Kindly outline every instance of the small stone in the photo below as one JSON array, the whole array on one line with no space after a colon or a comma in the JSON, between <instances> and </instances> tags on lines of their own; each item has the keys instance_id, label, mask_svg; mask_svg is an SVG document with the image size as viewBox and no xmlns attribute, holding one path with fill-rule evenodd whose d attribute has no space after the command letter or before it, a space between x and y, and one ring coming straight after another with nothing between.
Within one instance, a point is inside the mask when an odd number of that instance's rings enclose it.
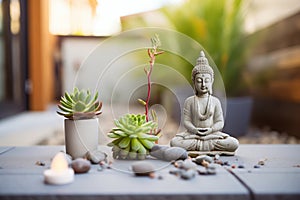
<instances>
[{"instance_id":1,"label":"small stone","mask_svg":"<svg viewBox=\"0 0 300 200\"><path fill-rule=\"evenodd\" d=\"M208 163L212 163L213 161L213 160L210 156L204 155L199 155L201 156L197 156L197 157L192 159L194 162L200 165L201 165L201 164L203 161L204 160L208 162Z\"/></svg>"},{"instance_id":2,"label":"small stone","mask_svg":"<svg viewBox=\"0 0 300 200\"><path fill-rule=\"evenodd\" d=\"M181 173L181 178L187 180L194 178L196 174L196 170L194 169L190 169L186 171L183 171L182 175Z\"/></svg>"},{"instance_id":3,"label":"small stone","mask_svg":"<svg viewBox=\"0 0 300 200\"><path fill-rule=\"evenodd\" d=\"M212 169L208 168L207 170L207 174L211 175L216 174L216 169Z\"/></svg>"},{"instance_id":4,"label":"small stone","mask_svg":"<svg viewBox=\"0 0 300 200\"><path fill-rule=\"evenodd\" d=\"M134 175L141 176L148 176L155 171L155 167L154 166L151 162L143 161L137 161L139 162L134 162L131 166L132 171L136 174Z\"/></svg>"},{"instance_id":5,"label":"small stone","mask_svg":"<svg viewBox=\"0 0 300 200\"><path fill-rule=\"evenodd\" d=\"M207 173L211 175L214 174L216 174L216 170L217 166L214 164L209 164L207 167Z\"/></svg>"},{"instance_id":6,"label":"small stone","mask_svg":"<svg viewBox=\"0 0 300 200\"><path fill-rule=\"evenodd\" d=\"M99 164L99 165L103 166L108 164L104 161L100 161Z\"/></svg>"},{"instance_id":7,"label":"small stone","mask_svg":"<svg viewBox=\"0 0 300 200\"><path fill-rule=\"evenodd\" d=\"M157 180L163 180L163 176L161 175L160 174L157 178L159 179Z\"/></svg>"},{"instance_id":8,"label":"small stone","mask_svg":"<svg viewBox=\"0 0 300 200\"><path fill-rule=\"evenodd\" d=\"M188 157L188 154L186 150L180 147L170 147L162 145L154 145L151 150L150 153L150 155L158 159L168 161L184 160L185 159Z\"/></svg>"},{"instance_id":9,"label":"small stone","mask_svg":"<svg viewBox=\"0 0 300 200\"><path fill-rule=\"evenodd\" d=\"M86 154L86 158L92 162L93 164L97 164L102 161L105 161L107 157L106 153L103 152L98 150L94 150L92 151L88 151Z\"/></svg>"},{"instance_id":10,"label":"small stone","mask_svg":"<svg viewBox=\"0 0 300 200\"><path fill-rule=\"evenodd\" d=\"M99 164L99 166L103 169L111 169L112 162L111 164L111 162L108 163L104 161L100 161Z\"/></svg>"},{"instance_id":11,"label":"small stone","mask_svg":"<svg viewBox=\"0 0 300 200\"><path fill-rule=\"evenodd\" d=\"M238 165L238 168L245 168L245 166L243 165Z\"/></svg>"},{"instance_id":12,"label":"small stone","mask_svg":"<svg viewBox=\"0 0 300 200\"><path fill-rule=\"evenodd\" d=\"M203 165L201 166L208 167L209 164L210 163L204 160L201 162L201 165Z\"/></svg>"},{"instance_id":13,"label":"small stone","mask_svg":"<svg viewBox=\"0 0 300 200\"><path fill-rule=\"evenodd\" d=\"M199 175L207 175L208 173L207 169L205 168L201 168L203 169L199 169L197 170Z\"/></svg>"},{"instance_id":14,"label":"small stone","mask_svg":"<svg viewBox=\"0 0 300 200\"><path fill-rule=\"evenodd\" d=\"M86 173L90 170L91 166L91 165L90 161L87 160L82 158L78 158L74 160L73 160L71 164L72 169L73 167L74 172L78 174L81 173Z\"/></svg>"},{"instance_id":15,"label":"small stone","mask_svg":"<svg viewBox=\"0 0 300 200\"><path fill-rule=\"evenodd\" d=\"M150 155L158 159L163 160L164 160L164 151L169 148L171 147L160 145L155 145L151 148L150 153Z\"/></svg>"},{"instance_id":16,"label":"small stone","mask_svg":"<svg viewBox=\"0 0 300 200\"><path fill-rule=\"evenodd\" d=\"M265 165L265 160L267 159L262 159L258 161L258 165Z\"/></svg>"},{"instance_id":17,"label":"small stone","mask_svg":"<svg viewBox=\"0 0 300 200\"><path fill-rule=\"evenodd\" d=\"M41 161L37 161L35 164L39 166L45 166L45 163Z\"/></svg>"},{"instance_id":18,"label":"small stone","mask_svg":"<svg viewBox=\"0 0 300 200\"><path fill-rule=\"evenodd\" d=\"M226 166L230 166L229 162L227 161L226 160L223 164Z\"/></svg>"},{"instance_id":19,"label":"small stone","mask_svg":"<svg viewBox=\"0 0 300 200\"><path fill-rule=\"evenodd\" d=\"M207 169L216 169L218 167L214 164L209 164L207 167Z\"/></svg>"},{"instance_id":20,"label":"small stone","mask_svg":"<svg viewBox=\"0 0 300 200\"><path fill-rule=\"evenodd\" d=\"M97 169L97 171L103 171L104 170L102 166L99 166Z\"/></svg>"},{"instance_id":21,"label":"small stone","mask_svg":"<svg viewBox=\"0 0 300 200\"><path fill-rule=\"evenodd\" d=\"M181 176L181 175L183 171L184 170L178 169L173 169L169 171L169 173L177 176Z\"/></svg>"},{"instance_id":22,"label":"small stone","mask_svg":"<svg viewBox=\"0 0 300 200\"><path fill-rule=\"evenodd\" d=\"M65 154L66 156L66 158L68 165L71 165L73 159L71 155L67 154Z\"/></svg>"},{"instance_id":23,"label":"small stone","mask_svg":"<svg viewBox=\"0 0 300 200\"><path fill-rule=\"evenodd\" d=\"M260 166L258 165L254 165L254 168L260 168Z\"/></svg>"},{"instance_id":24,"label":"small stone","mask_svg":"<svg viewBox=\"0 0 300 200\"><path fill-rule=\"evenodd\" d=\"M223 166L224 165L223 161L219 160L215 160L214 164L215 163Z\"/></svg>"},{"instance_id":25,"label":"small stone","mask_svg":"<svg viewBox=\"0 0 300 200\"><path fill-rule=\"evenodd\" d=\"M197 163L196 165L191 159L188 159L184 160L184 161L182 165L182 168L186 170L193 169L195 169L197 167Z\"/></svg>"},{"instance_id":26,"label":"small stone","mask_svg":"<svg viewBox=\"0 0 300 200\"><path fill-rule=\"evenodd\" d=\"M220 159L220 155L218 154L216 154L214 158L215 160L219 160Z\"/></svg>"},{"instance_id":27,"label":"small stone","mask_svg":"<svg viewBox=\"0 0 300 200\"><path fill-rule=\"evenodd\" d=\"M169 162L173 165L177 162L173 160L174 161Z\"/></svg>"},{"instance_id":28,"label":"small stone","mask_svg":"<svg viewBox=\"0 0 300 200\"><path fill-rule=\"evenodd\" d=\"M188 158L188 154L186 150L180 147L171 147L164 150L164 152L163 158L165 159L162 159L166 161L179 160L184 160Z\"/></svg>"},{"instance_id":29,"label":"small stone","mask_svg":"<svg viewBox=\"0 0 300 200\"><path fill-rule=\"evenodd\" d=\"M183 160L179 160L175 162L174 161L174 166L177 168L182 168L184 161Z\"/></svg>"},{"instance_id":30,"label":"small stone","mask_svg":"<svg viewBox=\"0 0 300 200\"><path fill-rule=\"evenodd\" d=\"M155 178L155 174L156 173L152 172L150 174L149 172L149 177L153 179Z\"/></svg>"}]
</instances>

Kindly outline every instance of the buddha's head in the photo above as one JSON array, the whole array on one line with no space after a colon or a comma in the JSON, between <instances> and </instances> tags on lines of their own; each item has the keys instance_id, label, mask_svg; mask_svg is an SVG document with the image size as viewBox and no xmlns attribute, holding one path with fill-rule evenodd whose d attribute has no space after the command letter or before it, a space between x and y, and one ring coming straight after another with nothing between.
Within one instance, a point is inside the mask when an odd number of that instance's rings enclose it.
<instances>
[{"instance_id":1,"label":"buddha's head","mask_svg":"<svg viewBox=\"0 0 300 200\"><path fill-rule=\"evenodd\" d=\"M212 86L214 79L214 72L212 68L210 67L207 59L203 51L200 52L200 56L197 60L197 63L195 67L193 68L192 73L192 78L195 94L198 95L206 94L207 93L212 94Z\"/></svg>"}]
</instances>

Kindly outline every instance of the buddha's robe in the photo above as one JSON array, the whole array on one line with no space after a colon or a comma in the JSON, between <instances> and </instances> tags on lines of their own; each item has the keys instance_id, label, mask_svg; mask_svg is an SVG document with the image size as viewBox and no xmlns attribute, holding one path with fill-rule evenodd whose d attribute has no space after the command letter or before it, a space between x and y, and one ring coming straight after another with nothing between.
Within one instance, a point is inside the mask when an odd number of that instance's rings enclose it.
<instances>
[{"instance_id":1,"label":"buddha's robe","mask_svg":"<svg viewBox=\"0 0 300 200\"><path fill-rule=\"evenodd\" d=\"M217 98L213 96L199 97L195 95L187 98L184 104L183 117L184 126L187 130L185 132L176 134L176 135L170 142L171 146L181 147L189 151L218 151L233 152L237 149L239 144L238 140L221 131L224 125L224 122L222 110L220 102ZM212 132L207 135L203 136L197 135L197 128L212 128Z\"/></svg>"}]
</instances>

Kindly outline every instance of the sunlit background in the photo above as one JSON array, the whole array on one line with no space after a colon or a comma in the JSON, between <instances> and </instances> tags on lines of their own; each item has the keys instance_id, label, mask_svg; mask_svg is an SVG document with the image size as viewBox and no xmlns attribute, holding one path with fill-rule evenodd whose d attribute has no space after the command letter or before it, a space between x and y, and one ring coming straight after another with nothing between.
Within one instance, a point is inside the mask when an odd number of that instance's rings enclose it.
<instances>
[{"instance_id":1,"label":"sunlit background","mask_svg":"<svg viewBox=\"0 0 300 200\"><path fill-rule=\"evenodd\" d=\"M182 3L184 0L160 0L137 2L134 0L128 0L124 1L120 0L88 0L90 1L82 0L49 0L50 16L50 33L56 35L60 35L101 36L109 36L120 33L122 29L121 24L121 17L158 9L166 5Z\"/></svg>"},{"instance_id":2,"label":"sunlit background","mask_svg":"<svg viewBox=\"0 0 300 200\"><path fill-rule=\"evenodd\" d=\"M300 133L299 123L300 101L300 0L200 0L45 0L41 1L31 0L0 0L0 145L63 144L63 119L55 113L57 102L64 91L71 91L74 86L99 90L101 100L104 104L104 111L100 118L101 135L99 143L104 144L107 140L105 133L112 128L114 115L112 105L121 113L127 111L124 106L129 104L130 112L144 112L136 103L134 99L145 96L145 85L136 85L146 80L141 66L149 64L144 49L132 51L125 55L117 55L120 50L140 45L145 48L150 36L137 33L127 35L124 33L141 28L154 27L173 31L181 34L202 45L214 62L225 88L227 100L223 106L226 111L226 121L225 130L240 139L241 143L299 143ZM160 142L166 144L180 129L181 106L186 96L191 95L190 74L192 69L200 50L191 44L181 44L178 39L161 35L162 43L174 47L174 51L168 51L157 59L157 65L162 67L155 67L154 80L164 84L153 84L152 103L161 116L160 126L164 129L164 136ZM106 53L98 56L104 59L103 63L89 63L89 55L97 51ZM104 70L106 75L98 80L89 78ZM80 72L86 64L92 66L85 74ZM106 71L105 58L112 58L110 66ZM217 88L220 83L216 83L216 96L225 97ZM192 64L183 55L188 55L195 60ZM129 88L137 88L129 95ZM241 117L245 117L244 121L238 122ZM85 76L78 77L79 72ZM179 55L174 52L185 52Z\"/></svg>"}]
</instances>

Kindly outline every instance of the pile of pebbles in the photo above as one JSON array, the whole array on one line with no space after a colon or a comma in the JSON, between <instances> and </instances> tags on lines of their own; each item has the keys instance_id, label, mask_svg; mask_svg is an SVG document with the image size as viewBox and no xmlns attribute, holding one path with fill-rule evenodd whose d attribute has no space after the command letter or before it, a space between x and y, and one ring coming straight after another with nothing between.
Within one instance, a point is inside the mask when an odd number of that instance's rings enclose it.
<instances>
[{"instance_id":1,"label":"pile of pebbles","mask_svg":"<svg viewBox=\"0 0 300 200\"><path fill-rule=\"evenodd\" d=\"M160 145L154 145L150 152L150 155L160 160L168 161L173 164L174 168L169 171L169 173L180 177L181 178L186 180L194 178L197 174L204 175L209 175L216 174L216 165L213 158L206 155L201 155L193 159L189 157L187 152L185 149L178 147L172 147ZM151 162L147 161L137 161L139 162L134 162L131 166L133 173L138 176L146 176L155 177L154 172L155 172L155 168Z\"/></svg>"},{"instance_id":2,"label":"pile of pebbles","mask_svg":"<svg viewBox=\"0 0 300 200\"><path fill-rule=\"evenodd\" d=\"M95 151L88 151L85 156L84 158L78 158L74 160L73 161L71 156L69 156L69 163L72 168L73 168L74 172L78 174L81 173L86 173L90 170L91 166L91 164L99 164L99 166L98 171L102 171L105 168L110 168L110 167L107 163L107 157L106 153L103 152L98 150L93 150Z\"/></svg>"},{"instance_id":3,"label":"pile of pebbles","mask_svg":"<svg viewBox=\"0 0 300 200\"><path fill-rule=\"evenodd\" d=\"M197 175L213 175L217 174L217 170L218 166L222 166L228 169L233 169L237 168L242 169L246 167L239 163L238 159L234 160L231 164L229 161L223 161L218 154L213 157L206 155L200 155L194 158L186 156L180 157L175 161L173 159L172 164L173 168L169 170L169 173L178 177L181 179L188 180L193 178ZM136 176L148 176L152 178L156 178L155 171L155 166L149 161L137 161L132 164L131 169ZM260 159L257 163L253 165L253 168L259 168L266 164L267 159ZM158 149L161 151L159 155L165 155L161 152L171 152L169 148L161 147L154 147L158 154ZM163 175L159 175L157 179L163 179ZM179 155L178 152L182 151L176 148L176 154ZM165 158L164 156L159 159L164 160Z\"/></svg>"},{"instance_id":4,"label":"pile of pebbles","mask_svg":"<svg viewBox=\"0 0 300 200\"><path fill-rule=\"evenodd\" d=\"M187 180L194 178L197 174L202 175L212 175L216 174L216 166L217 165L212 162L212 158L208 156L199 156L194 159L189 158L184 160L179 160L175 162L173 164L175 168L170 170L169 173L179 177L182 179Z\"/></svg>"},{"instance_id":5,"label":"pile of pebbles","mask_svg":"<svg viewBox=\"0 0 300 200\"><path fill-rule=\"evenodd\" d=\"M88 173L91 168L92 163L88 160L83 158L78 158L74 160L70 163L71 168L73 169L76 174ZM100 161L100 162L96 164L99 164L97 171L103 171L105 169L111 169L111 164L113 163L108 163L105 161Z\"/></svg>"},{"instance_id":6,"label":"pile of pebbles","mask_svg":"<svg viewBox=\"0 0 300 200\"><path fill-rule=\"evenodd\" d=\"M174 168L169 170L169 173L179 177L182 179L187 180L194 178L197 174L202 175L213 175L217 173L216 169L218 165L214 163L212 158L208 156L199 156L195 158L193 158L193 159L189 157L175 161L171 162ZM156 177L155 174L155 166L149 161L136 161L131 165L131 169L136 176L148 176L152 178ZM161 174L158 178L158 179L162 179L162 178Z\"/></svg>"}]
</instances>

